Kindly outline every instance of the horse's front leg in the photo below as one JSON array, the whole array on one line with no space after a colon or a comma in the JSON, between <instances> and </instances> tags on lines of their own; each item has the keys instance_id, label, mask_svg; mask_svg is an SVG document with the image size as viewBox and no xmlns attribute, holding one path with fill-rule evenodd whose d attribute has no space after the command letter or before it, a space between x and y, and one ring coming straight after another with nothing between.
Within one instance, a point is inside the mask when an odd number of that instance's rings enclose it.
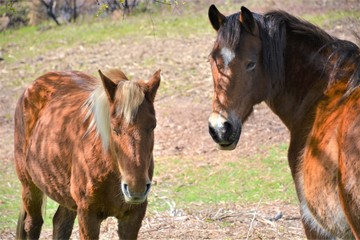
<instances>
[{"instance_id":1,"label":"horse's front leg","mask_svg":"<svg viewBox=\"0 0 360 240\"><path fill-rule=\"evenodd\" d=\"M127 211L123 217L119 218L118 219L118 234L120 239L137 239L138 234L142 223L142 221L145 215L147 206L147 202L140 204L131 208Z\"/></svg>"},{"instance_id":2,"label":"horse's front leg","mask_svg":"<svg viewBox=\"0 0 360 240\"><path fill-rule=\"evenodd\" d=\"M69 239L71 235L74 223L76 216L76 212L69 209L60 205L57 210L53 218L53 239Z\"/></svg>"},{"instance_id":3,"label":"horse's front leg","mask_svg":"<svg viewBox=\"0 0 360 240\"><path fill-rule=\"evenodd\" d=\"M78 219L80 234L80 239L84 240L87 239L99 239L100 227L103 218L100 218L96 212L88 209L78 209L77 211Z\"/></svg>"}]
</instances>

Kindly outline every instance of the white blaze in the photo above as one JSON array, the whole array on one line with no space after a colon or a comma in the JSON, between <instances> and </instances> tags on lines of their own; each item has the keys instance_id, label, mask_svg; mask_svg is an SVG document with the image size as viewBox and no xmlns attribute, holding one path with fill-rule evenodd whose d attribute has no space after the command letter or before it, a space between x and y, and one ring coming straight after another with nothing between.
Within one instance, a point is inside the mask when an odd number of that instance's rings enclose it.
<instances>
[{"instance_id":1,"label":"white blaze","mask_svg":"<svg viewBox=\"0 0 360 240\"><path fill-rule=\"evenodd\" d=\"M223 48L222 48L220 52L222 56L224 63L224 67L227 68L230 63L234 58L235 57L235 53L231 50L225 47Z\"/></svg>"},{"instance_id":2,"label":"white blaze","mask_svg":"<svg viewBox=\"0 0 360 240\"><path fill-rule=\"evenodd\" d=\"M221 114L221 110L220 113L216 113L216 112L211 113L210 117L209 118L209 122L211 126L219 128L223 126L224 122L226 122L226 120Z\"/></svg>"}]
</instances>

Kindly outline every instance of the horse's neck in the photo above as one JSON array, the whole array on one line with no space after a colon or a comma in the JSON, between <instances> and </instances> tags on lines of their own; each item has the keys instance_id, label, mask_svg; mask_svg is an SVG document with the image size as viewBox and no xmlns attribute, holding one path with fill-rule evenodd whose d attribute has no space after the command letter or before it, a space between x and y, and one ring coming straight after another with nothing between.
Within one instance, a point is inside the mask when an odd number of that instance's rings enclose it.
<instances>
[{"instance_id":1,"label":"horse's neck","mask_svg":"<svg viewBox=\"0 0 360 240\"><path fill-rule=\"evenodd\" d=\"M329 55L328 51L318 54L319 47L310 46L305 44L300 44L295 42L287 45L285 52L285 81L284 88L281 92L270 97L267 103L272 110L277 114L287 127L292 134L308 125L312 124L316 104L323 96L324 91L328 85L329 75L324 67L322 63L326 62ZM316 59L313 59L314 55Z\"/></svg>"}]
</instances>

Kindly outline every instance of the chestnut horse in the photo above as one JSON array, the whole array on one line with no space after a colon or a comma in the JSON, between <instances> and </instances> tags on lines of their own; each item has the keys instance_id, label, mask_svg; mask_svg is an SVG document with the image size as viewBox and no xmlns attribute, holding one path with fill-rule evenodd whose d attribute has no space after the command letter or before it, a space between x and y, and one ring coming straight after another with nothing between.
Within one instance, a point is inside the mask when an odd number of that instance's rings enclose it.
<instances>
[{"instance_id":1,"label":"chestnut horse","mask_svg":"<svg viewBox=\"0 0 360 240\"><path fill-rule=\"evenodd\" d=\"M130 81L120 70L111 70L104 75L99 69L101 82L93 77L77 71L65 72L50 72L36 79L22 94L16 107L15 116L15 162L17 174L22 185L22 211L18 220L16 239L38 239L43 222L41 210L44 196L48 196L60 204L53 218L53 239L68 239L71 234L75 218L77 215L81 239L99 239L100 223L109 216L115 216L118 220L118 234L121 239L133 239L137 237L147 206L147 196L150 190L154 164L152 152L154 143L154 129L156 125L154 99L160 83L160 69L147 81Z\"/></svg>"},{"instance_id":2,"label":"chestnut horse","mask_svg":"<svg viewBox=\"0 0 360 240\"><path fill-rule=\"evenodd\" d=\"M223 16L213 4L209 9L209 20L218 34L210 58L214 87L212 110L209 120L209 133L221 149L231 150L235 148L239 139L242 126L252 112L254 105L264 101L282 121L290 131L290 144L288 152L288 159L300 203L302 219L306 234L309 239L329 238L360 239L360 58L360 48L349 41L339 40L313 25L282 11L273 11L262 15L254 13L242 6L241 12L228 16Z\"/></svg>"}]
</instances>

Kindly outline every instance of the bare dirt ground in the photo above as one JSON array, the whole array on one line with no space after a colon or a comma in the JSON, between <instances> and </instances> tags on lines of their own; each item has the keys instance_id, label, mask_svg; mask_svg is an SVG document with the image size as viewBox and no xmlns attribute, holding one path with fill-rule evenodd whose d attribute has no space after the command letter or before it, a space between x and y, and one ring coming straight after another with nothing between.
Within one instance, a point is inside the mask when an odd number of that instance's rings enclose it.
<instances>
[{"instance_id":1,"label":"bare dirt ground","mask_svg":"<svg viewBox=\"0 0 360 240\"><path fill-rule=\"evenodd\" d=\"M245 126L240 143L236 150L231 152L219 152L207 132L207 119L211 110L212 80L207 57L211 49L215 34L210 34L202 37L192 36L186 39L176 38L159 39L155 36L143 39L115 39L92 46L80 46L70 49L60 49L56 52L10 64L5 61L0 62L0 160L3 164L0 170L8 172L13 158L12 153L13 112L16 100L26 84L16 87L9 87L8 82L17 79L22 79L29 74L34 77L51 70L62 70L79 69L89 73L95 73L98 68L120 67L131 78L146 77L161 67L163 79L156 103L158 125L156 132L155 159L159 156L182 156L191 158L201 156L204 162L229 161L240 156L250 156L261 151L260 146L288 142L288 132L276 116L263 104L257 106L253 115ZM195 209L188 209L180 213L166 212L146 217L139 235L139 239L305 239L297 206L282 202L261 202L250 205L224 204L210 208L201 204ZM102 224L102 239L116 239L116 225L114 219L110 218ZM343 38L352 38L344 24L340 22L337 27L329 29L331 33ZM14 239L14 231L10 230L0 233L0 239ZM51 238L51 232L44 232L42 238ZM72 238L78 239L78 230L75 228ZM6 47L16 48L20 51L22 47L10 44Z\"/></svg>"}]
</instances>

